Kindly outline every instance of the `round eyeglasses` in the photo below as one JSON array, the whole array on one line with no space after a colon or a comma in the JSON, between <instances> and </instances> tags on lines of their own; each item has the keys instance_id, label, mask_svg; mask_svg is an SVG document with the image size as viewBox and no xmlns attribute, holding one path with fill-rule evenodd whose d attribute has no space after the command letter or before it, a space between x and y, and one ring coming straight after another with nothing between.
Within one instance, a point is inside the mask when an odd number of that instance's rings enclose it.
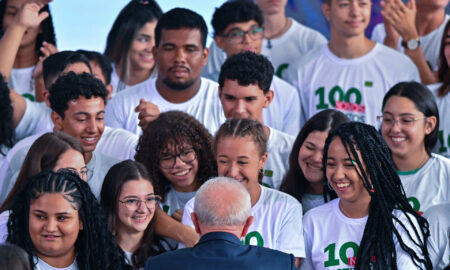
<instances>
[{"instance_id":1,"label":"round eyeglasses","mask_svg":"<svg viewBox=\"0 0 450 270\"><path fill-rule=\"evenodd\" d=\"M162 154L161 158L160 159L160 167L164 169L172 169L175 165L177 156L181 161L185 163L189 163L193 162L196 158L196 153L194 149L192 148L187 148L185 149L181 149L183 150L179 153L175 155L167 154Z\"/></svg>"},{"instance_id":2,"label":"round eyeglasses","mask_svg":"<svg viewBox=\"0 0 450 270\"><path fill-rule=\"evenodd\" d=\"M124 204L127 209L131 211L137 210L141 205L141 203L145 203L145 206L149 209L154 209L156 204L157 203L161 201L161 197L158 195L152 195L143 200L142 200L135 198L130 198L123 200L119 200L120 203Z\"/></svg>"}]
</instances>

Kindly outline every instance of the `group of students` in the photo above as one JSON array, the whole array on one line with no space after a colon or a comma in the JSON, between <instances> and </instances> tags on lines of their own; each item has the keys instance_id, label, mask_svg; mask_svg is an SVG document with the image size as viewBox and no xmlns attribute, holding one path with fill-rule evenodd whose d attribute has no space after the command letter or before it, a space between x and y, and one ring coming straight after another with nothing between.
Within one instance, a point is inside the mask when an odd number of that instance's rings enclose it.
<instances>
[{"instance_id":1,"label":"group of students","mask_svg":"<svg viewBox=\"0 0 450 270\"><path fill-rule=\"evenodd\" d=\"M237 179L250 193L254 221L241 243L270 248L293 254L300 269L442 269L450 263L450 162L448 156L450 124L447 118L450 101L449 44L450 24L445 13L433 36L440 34L440 50L433 54L421 39L424 50L405 45L404 54L368 39L363 33L370 19L371 2L364 0L325 0L322 10L330 23L330 40L284 15L285 1L230 1L217 8L213 16L214 41L209 50L206 46L207 27L202 17L191 10L176 8L163 13L155 1L132 0L120 12L109 33L104 54L82 50L57 52L48 0L8 0L0 2L3 37L0 41L0 118L0 203L0 240L17 245L25 250L28 264L35 269L105 269L144 268L147 258L185 246L193 246L198 240L191 218L196 192L205 181L218 175ZM383 3L385 42L415 39L419 29L409 25L404 27L390 11L396 7L403 12L417 8L413 0L406 7L401 1L390 0ZM440 60L437 79L424 70L423 63L428 55L438 55ZM436 4L435 16L445 8L449 0ZM426 87L421 81L439 83Z\"/></svg>"}]
</instances>

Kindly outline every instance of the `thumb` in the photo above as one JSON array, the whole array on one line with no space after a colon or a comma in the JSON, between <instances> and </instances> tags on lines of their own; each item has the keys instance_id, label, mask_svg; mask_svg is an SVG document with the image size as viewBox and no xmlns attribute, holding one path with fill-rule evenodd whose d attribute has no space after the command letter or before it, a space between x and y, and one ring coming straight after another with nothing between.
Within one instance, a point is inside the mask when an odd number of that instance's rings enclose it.
<instances>
[{"instance_id":1,"label":"thumb","mask_svg":"<svg viewBox=\"0 0 450 270\"><path fill-rule=\"evenodd\" d=\"M38 17L39 22L41 22L47 18L48 16L49 18L49 13L47 11L43 11L45 12L40 13Z\"/></svg>"},{"instance_id":2,"label":"thumb","mask_svg":"<svg viewBox=\"0 0 450 270\"><path fill-rule=\"evenodd\" d=\"M138 105L136 106L135 111L135 112L139 112L141 109L140 107L145 103L145 99L143 98L141 98Z\"/></svg>"}]
</instances>

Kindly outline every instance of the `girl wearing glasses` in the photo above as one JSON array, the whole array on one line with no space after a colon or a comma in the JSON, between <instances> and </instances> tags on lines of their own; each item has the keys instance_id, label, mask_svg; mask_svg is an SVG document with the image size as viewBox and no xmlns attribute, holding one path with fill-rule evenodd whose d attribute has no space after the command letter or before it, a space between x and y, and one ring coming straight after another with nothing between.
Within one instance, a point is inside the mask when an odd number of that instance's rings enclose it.
<instances>
[{"instance_id":1,"label":"girl wearing glasses","mask_svg":"<svg viewBox=\"0 0 450 270\"><path fill-rule=\"evenodd\" d=\"M151 179L155 180L158 192L162 198L162 208L164 212L173 217L176 221L181 222L184 207L187 201L193 197L200 186L207 180L212 177L217 175L217 169L215 159L211 149L212 137L204 126L193 117L185 113L177 111L170 111L165 113L161 113L157 119L151 122L145 129L139 141L136 154L135 159L145 165L149 171ZM171 237L180 242L186 242L174 235L176 229L169 232L169 234L156 230L163 235ZM157 226L165 224L166 219L163 213L158 214L160 210L157 209L158 220L161 217L162 222L157 224ZM170 244L176 245L175 241ZM168 226L160 226L164 228Z\"/></svg>"},{"instance_id":2,"label":"girl wearing glasses","mask_svg":"<svg viewBox=\"0 0 450 270\"><path fill-rule=\"evenodd\" d=\"M154 232L155 217L154 216L156 204L160 201L160 197L155 194L153 182L149 176L147 169L140 163L128 160L119 163L110 168L104 180L100 196L101 200L101 204L106 213L110 230L114 235L117 243L126 257L126 262L131 265L136 269L143 268L148 257L156 255L164 251L164 250Z\"/></svg>"},{"instance_id":3,"label":"girl wearing glasses","mask_svg":"<svg viewBox=\"0 0 450 270\"><path fill-rule=\"evenodd\" d=\"M381 133L391 151L393 160L409 201L415 211L422 213L430 206L446 202L450 200L450 160L431 152L438 138L439 115L435 100L431 92L422 84L415 82L403 82L397 84L390 89L385 96L382 104Z\"/></svg>"}]
</instances>

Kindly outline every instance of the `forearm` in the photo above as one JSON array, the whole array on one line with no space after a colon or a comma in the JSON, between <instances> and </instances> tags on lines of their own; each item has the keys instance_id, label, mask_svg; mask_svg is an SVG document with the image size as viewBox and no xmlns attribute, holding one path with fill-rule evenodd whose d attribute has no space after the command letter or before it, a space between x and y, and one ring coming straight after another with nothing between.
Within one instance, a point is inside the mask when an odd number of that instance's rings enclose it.
<instances>
[{"instance_id":1,"label":"forearm","mask_svg":"<svg viewBox=\"0 0 450 270\"><path fill-rule=\"evenodd\" d=\"M13 111L13 127L16 128L23 116L25 112L26 106L26 102L24 98L13 90L11 88L10 91L10 98L12 103Z\"/></svg>"},{"instance_id":2,"label":"forearm","mask_svg":"<svg viewBox=\"0 0 450 270\"><path fill-rule=\"evenodd\" d=\"M198 242L199 237L197 233L191 228L179 222L172 218L168 215L159 207L157 207L155 212L156 218L155 230L157 234L166 237L173 239L186 245L186 247L190 247L194 245Z\"/></svg>"},{"instance_id":3,"label":"forearm","mask_svg":"<svg viewBox=\"0 0 450 270\"><path fill-rule=\"evenodd\" d=\"M26 27L16 23L12 23L7 30L0 41L0 59L2 59L0 62L0 71L7 80L9 79L19 47L23 36L26 30Z\"/></svg>"},{"instance_id":4,"label":"forearm","mask_svg":"<svg viewBox=\"0 0 450 270\"><path fill-rule=\"evenodd\" d=\"M439 81L438 80L435 74L434 74L426 61L421 47L419 46L416 50L411 50L405 49L405 54L408 55L417 67L419 71L420 77L423 84L431 84L436 83Z\"/></svg>"}]
</instances>

